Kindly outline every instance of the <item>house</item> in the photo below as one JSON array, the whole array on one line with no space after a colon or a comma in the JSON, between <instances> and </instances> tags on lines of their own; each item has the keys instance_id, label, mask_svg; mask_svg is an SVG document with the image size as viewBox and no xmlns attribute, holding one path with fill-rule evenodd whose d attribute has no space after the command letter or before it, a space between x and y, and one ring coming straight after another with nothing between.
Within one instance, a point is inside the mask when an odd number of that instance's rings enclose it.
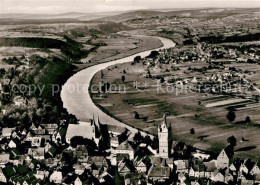
<instances>
[{"instance_id":1,"label":"house","mask_svg":"<svg viewBox=\"0 0 260 185\"><path fill-rule=\"evenodd\" d=\"M39 179L43 180L49 176L49 172L47 171L42 171L38 170L35 175L34 173L34 176L38 179Z\"/></svg>"},{"instance_id":2,"label":"house","mask_svg":"<svg viewBox=\"0 0 260 185\"><path fill-rule=\"evenodd\" d=\"M12 136L12 138L20 140L22 136L23 135L19 132L14 131L11 136Z\"/></svg>"},{"instance_id":3,"label":"house","mask_svg":"<svg viewBox=\"0 0 260 185\"><path fill-rule=\"evenodd\" d=\"M7 183L7 179L3 172L2 168L0 168L0 182Z\"/></svg>"},{"instance_id":4,"label":"house","mask_svg":"<svg viewBox=\"0 0 260 185\"><path fill-rule=\"evenodd\" d=\"M103 156L91 156L88 158L87 165L88 167L99 169L103 168L106 169L108 168L108 164L105 157Z\"/></svg>"},{"instance_id":5,"label":"house","mask_svg":"<svg viewBox=\"0 0 260 185\"><path fill-rule=\"evenodd\" d=\"M12 130L13 132L14 128L3 128L2 131L2 136L0 137L4 138L7 137L5 138L10 138L12 134Z\"/></svg>"},{"instance_id":6,"label":"house","mask_svg":"<svg viewBox=\"0 0 260 185\"><path fill-rule=\"evenodd\" d=\"M30 125L30 130L34 131L38 129L37 128L33 122L31 126Z\"/></svg>"},{"instance_id":7,"label":"house","mask_svg":"<svg viewBox=\"0 0 260 185\"><path fill-rule=\"evenodd\" d=\"M225 178L223 172L218 170L215 170L214 175L213 173L213 178L211 180L215 182L225 182Z\"/></svg>"},{"instance_id":8,"label":"house","mask_svg":"<svg viewBox=\"0 0 260 185\"><path fill-rule=\"evenodd\" d=\"M85 169L86 168L82 165L75 164L73 167L75 170L75 174L80 175L82 175L84 173Z\"/></svg>"},{"instance_id":9,"label":"house","mask_svg":"<svg viewBox=\"0 0 260 185\"><path fill-rule=\"evenodd\" d=\"M230 159L228 155L228 154L224 148L220 153L217 158L216 165L217 163L217 168L222 169L227 168L229 167L229 163Z\"/></svg>"},{"instance_id":10,"label":"house","mask_svg":"<svg viewBox=\"0 0 260 185\"><path fill-rule=\"evenodd\" d=\"M40 147L41 146L42 138L40 137L32 137L31 144L33 147Z\"/></svg>"},{"instance_id":11,"label":"house","mask_svg":"<svg viewBox=\"0 0 260 185\"><path fill-rule=\"evenodd\" d=\"M251 159L248 158L248 159L244 161L244 162L241 166L239 170L241 174L243 172L247 174L252 170L255 164L252 160L251 162Z\"/></svg>"},{"instance_id":12,"label":"house","mask_svg":"<svg viewBox=\"0 0 260 185\"><path fill-rule=\"evenodd\" d=\"M146 173L147 169L147 164L146 166L144 158L142 158L136 157L133 163L134 163L134 166L138 172L141 172Z\"/></svg>"},{"instance_id":13,"label":"house","mask_svg":"<svg viewBox=\"0 0 260 185\"><path fill-rule=\"evenodd\" d=\"M130 160L134 160L134 150L131 145L130 145L128 141L126 141L122 143L114 150L114 154L118 155L122 154L120 155L125 155L129 157Z\"/></svg>"},{"instance_id":14,"label":"house","mask_svg":"<svg viewBox=\"0 0 260 185\"><path fill-rule=\"evenodd\" d=\"M35 149L32 149L32 154L33 158L35 158L37 160L42 160L46 157L44 157L45 152L43 147L39 147Z\"/></svg>"},{"instance_id":15,"label":"house","mask_svg":"<svg viewBox=\"0 0 260 185\"><path fill-rule=\"evenodd\" d=\"M49 182L52 182L56 184L61 184L62 183L63 175L62 177L62 172L58 171L54 171L50 176L49 180L51 181Z\"/></svg>"},{"instance_id":16,"label":"house","mask_svg":"<svg viewBox=\"0 0 260 185\"><path fill-rule=\"evenodd\" d=\"M247 174L244 172L243 172L238 176L238 180L240 180L241 184L244 184L242 185L247 184L253 185L255 180L255 176L251 175L252 174Z\"/></svg>"},{"instance_id":17,"label":"house","mask_svg":"<svg viewBox=\"0 0 260 185\"><path fill-rule=\"evenodd\" d=\"M187 160L176 160L175 162L174 160L174 164L176 167L176 171L178 172L182 172L187 174L189 170L188 165L189 165L189 161Z\"/></svg>"},{"instance_id":18,"label":"house","mask_svg":"<svg viewBox=\"0 0 260 185\"><path fill-rule=\"evenodd\" d=\"M26 135L28 131L26 130L28 129L24 128L21 133L22 135Z\"/></svg>"},{"instance_id":19,"label":"house","mask_svg":"<svg viewBox=\"0 0 260 185\"><path fill-rule=\"evenodd\" d=\"M16 148L16 143L12 140L10 140L9 144L8 142L8 147L11 148Z\"/></svg>"},{"instance_id":20,"label":"house","mask_svg":"<svg viewBox=\"0 0 260 185\"><path fill-rule=\"evenodd\" d=\"M128 174L133 171L133 167L128 159L125 158L121 160L118 164L118 173L122 176L126 176L124 175Z\"/></svg>"},{"instance_id":21,"label":"house","mask_svg":"<svg viewBox=\"0 0 260 185\"><path fill-rule=\"evenodd\" d=\"M183 184L186 179L187 179L184 173L178 173L178 184Z\"/></svg>"},{"instance_id":22,"label":"house","mask_svg":"<svg viewBox=\"0 0 260 185\"><path fill-rule=\"evenodd\" d=\"M17 97L14 97L13 101L16 106L26 106L27 101L26 100L25 98L20 96L15 96Z\"/></svg>"},{"instance_id":23,"label":"house","mask_svg":"<svg viewBox=\"0 0 260 185\"><path fill-rule=\"evenodd\" d=\"M64 180L63 184L78 185L82 185L83 183L80 177L74 174L71 174L67 175L67 176Z\"/></svg>"},{"instance_id":24,"label":"house","mask_svg":"<svg viewBox=\"0 0 260 185\"><path fill-rule=\"evenodd\" d=\"M74 182L74 185L82 185L82 182L79 177L77 177Z\"/></svg>"},{"instance_id":25,"label":"house","mask_svg":"<svg viewBox=\"0 0 260 185\"><path fill-rule=\"evenodd\" d=\"M227 168L225 171L225 182L228 183L233 182L234 181L234 177L231 173L229 169Z\"/></svg>"},{"instance_id":26,"label":"house","mask_svg":"<svg viewBox=\"0 0 260 185\"><path fill-rule=\"evenodd\" d=\"M55 124L44 124L40 125L43 126L46 130L48 134L53 134L57 129L58 131L58 127L59 128L57 124L53 123Z\"/></svg>"},{"instance_id":27,"label":"house","mask_svg":"<svg viewBox=\"0 0 260 185\"><path fill-rule=\"evenodd\" d=\"M169 179L171 171L170 167L167 167L163 165L151 165L153 166L149 169L148 174L148 179L149 179L155 182L156 181L163 182L168 179Z\"/></svg>"},{"instance_id":28,"label":"house","mask_svg":"<svg viewBox=\"0 0 260 185\"><path fill-rule=\"evenodd\" d=\"M29 131L26 136L25 139L25 141L32 141L34 136L34 134L30 131Z\"/></svg>"},{"instance_id":29,"label":"house","mask_svg":"<svg viewBox=\"0 0 260 185\"><path fill-rule=\"evenodd\" d=\"M2 166L9 162L10 154L7 154L3 153L1 154L0 155L0 166Z\"/></svg>"},{"instance_id":30,"label":"house","mask_svg":"<svg viewBox=\"0 0 260 185\"><path fill-rule=\"evenodd\" d=\"M217 170L216 163L215 161L211 161L209 162L204 162L205 170L205 177L211 179L214 175L214 171L216 171Z\"/></svg>"},{"instance_id":31,"label":"house","mask_svg":"<svg viewBox=\"0 0 260 185\"><path fill-rule=\"evenodd\" d=\"M250 170L250 174L255 175L260 174L260 161L257 161L254 165L251 171Z\"/></svg>"}]
</instances>

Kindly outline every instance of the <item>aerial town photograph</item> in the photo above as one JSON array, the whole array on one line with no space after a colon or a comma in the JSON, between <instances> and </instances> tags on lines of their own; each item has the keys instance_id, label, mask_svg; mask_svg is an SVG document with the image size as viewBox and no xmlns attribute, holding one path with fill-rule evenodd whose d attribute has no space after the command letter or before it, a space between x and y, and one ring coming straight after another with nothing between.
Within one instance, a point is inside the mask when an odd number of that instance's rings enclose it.
<instances>
[{"instance_id":1,"label":"aerial town photograph","mask_svg":"<svg viewBox=\"0 0 260 185\"><path fill-rule=\"evenodd\" d=\"M0 0L0 185L260 185L260 0Z\"/></svg>"}]
</instances>

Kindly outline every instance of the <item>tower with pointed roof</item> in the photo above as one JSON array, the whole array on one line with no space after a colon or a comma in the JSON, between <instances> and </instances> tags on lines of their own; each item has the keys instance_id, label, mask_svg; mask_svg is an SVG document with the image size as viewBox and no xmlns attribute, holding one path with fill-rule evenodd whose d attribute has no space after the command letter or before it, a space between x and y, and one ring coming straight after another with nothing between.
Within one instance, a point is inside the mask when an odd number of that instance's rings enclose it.
<instances>
[{"instance_id":1,"label":"tower with pointed roof","mask_svg":"<svg viewBox=\"0 0 260 185\"><path fill-rule=\"evenodd\" d=\"M97 119L96 121L94 114L93 116L93 119L91 121L92 131L95 138L93 139L100 139L101 135L101 129L99 117L98 115Z\"/></svg>"},{"instance_id":2,"label":"tower with pointed roof","mask_svg":"<svg viewBox=\"0 0 260 185\"><path fill-rule=\"evenodd\" d=\"M168 127L166 119L166 115L165 113L163 120L161 124L158 128L158 132L159 146L159 156L163 158L169 158L170 151L169 148L169 125Z\"/></svg>"}]
</instances>

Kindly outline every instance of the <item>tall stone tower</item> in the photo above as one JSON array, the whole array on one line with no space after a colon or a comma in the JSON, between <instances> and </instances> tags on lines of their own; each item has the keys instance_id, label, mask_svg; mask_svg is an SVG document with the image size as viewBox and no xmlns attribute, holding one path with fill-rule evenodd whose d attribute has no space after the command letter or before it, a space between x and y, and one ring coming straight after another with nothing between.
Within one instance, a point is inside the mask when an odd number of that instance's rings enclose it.
<instances>
[{"instance_id":1,"label":"tall stone tower","mask_svg":"<svg viewBox=\"0 0 260 185\"><path fill-rule=\"evenodd\" d=\"M163 120L161 124L158 128L159 147L159 156L163 158L169 158L170 153L169 144L169 128L166 121L166 115L165 113Z\"/></svg>"}]
</instances>

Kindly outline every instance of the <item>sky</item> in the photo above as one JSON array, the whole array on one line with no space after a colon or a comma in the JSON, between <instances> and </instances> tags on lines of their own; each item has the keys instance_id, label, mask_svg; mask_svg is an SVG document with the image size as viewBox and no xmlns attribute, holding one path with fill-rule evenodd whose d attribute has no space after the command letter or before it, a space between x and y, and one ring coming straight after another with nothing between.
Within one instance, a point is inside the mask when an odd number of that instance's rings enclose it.
<instances>
[{"instance_id":1,"label":"sky","mask_svg":"<svg viewBox=\"0 0 260 185\"><path fill-rule=\"evenodd\" d=\"M254 7L260 7L260 0L0 0L0 13L12 13L51 14L56 14L70 12L94 13L99 12L124 11L133 10L148 9L183 8L192 8L215 7L227 8L230 7L239 7L243 8Z\"/></svg>"}]
</instances>

